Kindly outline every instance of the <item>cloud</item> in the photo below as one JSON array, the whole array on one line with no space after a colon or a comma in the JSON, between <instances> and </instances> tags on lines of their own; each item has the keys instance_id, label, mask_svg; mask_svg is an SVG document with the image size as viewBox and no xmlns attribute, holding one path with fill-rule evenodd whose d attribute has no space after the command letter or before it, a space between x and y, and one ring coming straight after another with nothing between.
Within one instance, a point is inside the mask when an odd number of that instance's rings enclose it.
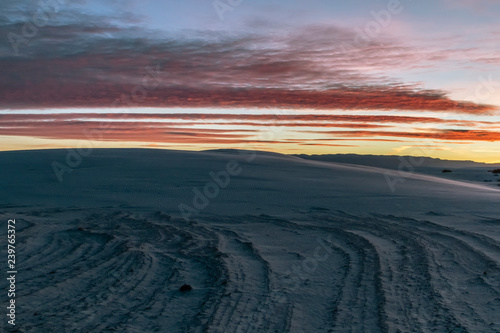
<instances>
[{"instance_id":1,"label":"cloud","mask_svg":"<svg viewBox=\"0 0 500 333\"><path fill-rule=\"evenodd\" d=\"M347 145L337 144L319 143L302 143L299 145L308 146L317 146L334 147L360 147L357 145Z\"/></svg>"},{"instance_id":2,"label":"cloud","mask_svg":"<svg viewBox=\"0 0 500 333\"><path fill-rule=\"evenodd\" d=\"M179 126L163 125L144 123L139 124L122 122L106 123L90 121L84 122L41 122L37 121L13 125L1 129L1 135L12 136L26 136L51 139L62 139L112 141L160 142L165 143L208 143L237 144L252 141L255 136L256 132L249 130L236 130L238 131L215 129L187 128L183 128Z\"/></svg>"},{"instance_id":3,"label":"cloud","mask_svg":"<svg viewBox=\"0 0 500 333\"><path fill-rule=\"evenodd\" d=\"M7 39L2 40L0 59L0 106L13 109L83 107L272 107L361 110L423 110L478 114L486 114L496 111L496 107L452 100L441 90L423 90L415 83L403 83L384 74L391 68L410 68L423 60L419 51L390 40L355 43L356 34L352 31L330 26L306 27L278 36L251 34L232 34L221 32L185 32L174 35L156 33L133 26L123 27L111 24L109 19L102 18L94 23L76 22L45 26L38 36L17 57L10 54ZM4 26L18 32L20 23L10 22Z\"/></svg>"},{"instance_id":4,"label":"cloud","mask_svg":"<svg viewBox=\"0 0 500 333\"><path fill-rule=\"evenodd\" d=\"M296 132L300 138L302 133L310 133L315 135L314 143L343 140L360 141L401 142L400 138L415 139L432 139L446 141L452 143L460 143L476 141L500 141L500 133L490 130L434 130L414 128L408 132L384 130L379 130L391 127L390 123L401 123L415 125L422 124L426 126L430 122L446 124L457 121L427 117L383 116L321 115L302 114L298 115L210 114L114 114L78 114L8 114L0 115L0 136L26 136L42 138L111 141L131 141L177 143L209 143L234 144L254 141L262 129L277 127L285 129L289 132ZM298 130L307 127L316 130ZM334 128L351 130L330 130ZM293 143L289 139L285 143ZM294 143L302 143L301 139Z\"/></svg>"},{"instance_id":5,"label":"cloud","mask_svg":"<svg viewBox=\"0 0 500 333\"><path fill-rule=\"evenodd\" d=\"M497 111L497 107L466 102L460 102L449 99L441 93L433 91L415 91L397 88L384 87L341 88L320 91L310 90L288 90L244 88L227 88L199 90L182 87L157 89L141 96L141 103L134 102L131 98L124 94L127 90L124 86L118 87L98 83L90 84L75 84L49 80L35 84L23 84L21 89L10 86L0 86L0 98L3 108L22 109L34 108L95 107L198 107L238 108L242 107L257 108L286 108L328 110L400 110L404 111L417 110L440 111L475 114L491 114ZM128 86L132 92L135 87Z\"/></svg>"},{"instance_id":6,"label":"cloud","mask_svg":"<svg viewBox=\"0 0 500 333\"><path fill-rule=\"evenodd\" d=\"M446 124L456 126L466 126L473 127L485 125L490 129L495 129L496 121L481 121L446 119L434 117L380 115L310 114L246 114L224 113L104 113L75 113L31 114L17 113L13 112L8 114L0 114L0 126L16 126L16 123L23 122L46 121L83 121L100 119L112 122L117 121L156 121L165 124L171 121L182 121L182 124L186 124L190 121L196 121L205 123L234 125L243 124L256 124L260 126L291 126L297 124L309 124L313 127L335 126L342 123L351 122L359 123L368 125L372 123L379 124Z\"/></svg>"},{"instance_id":7,"label":"cloud","mask_svg":"<svg viewBox=\"0 0 500 333\"><path fill-rule=\"evenodd\" d=\"M375 131L335 131L323 132L334 136L347 137L396 137L407 138L430 139L434 139L447 141L450 140L483 141L495 142L500 141L500 132L473 130L435 130L437 131L419 132Z\"/></svg>"}]
</instances>

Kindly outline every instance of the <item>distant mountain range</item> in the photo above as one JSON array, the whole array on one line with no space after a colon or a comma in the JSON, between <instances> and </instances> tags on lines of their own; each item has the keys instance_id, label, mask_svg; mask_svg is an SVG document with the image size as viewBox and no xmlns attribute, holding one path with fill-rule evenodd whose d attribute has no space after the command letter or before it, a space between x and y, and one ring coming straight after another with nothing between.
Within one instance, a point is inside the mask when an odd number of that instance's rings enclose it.
<instances>
[{"instance_id":1,"label":"distant mountain range","mask_svg":"<svg viewBox=\"0 0 500 333\"><path fill-rule=\"evenodd\" d=\"M416 168L424 168L428 167L435 168L460 168L483 167L488 167L495 168L500 167L500 164L492 164L470 161L446 160L437 158L425 157L387 155L370 155L348 154L309 155L303 154L295 154L291 156L299 157L304 159L328 162L332 162L362 165L391 169L398 169L403 164L407 163Z\"/></svg>"}]
</instances>

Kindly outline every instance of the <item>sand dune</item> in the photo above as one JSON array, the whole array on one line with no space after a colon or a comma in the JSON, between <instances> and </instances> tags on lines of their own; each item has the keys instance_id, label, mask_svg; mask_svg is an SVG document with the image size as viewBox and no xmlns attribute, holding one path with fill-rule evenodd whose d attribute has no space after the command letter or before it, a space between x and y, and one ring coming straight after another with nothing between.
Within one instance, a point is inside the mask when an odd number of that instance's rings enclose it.
<instances>
[{"instance_id":1,"label":"sand dune","mask_svg":"<svg viewBox=\"0 0 500 333\"><path fill-rule=\"evenodd\" d=\"M229 151L193 152L127 149L93 151L59 181L52 167L54 161L65 164L67 150L0 152L1 220L16 218L18 239L18 329L25 332L500 332L500 227L499 190L490 186L413 173L402 173L374 167L308 160L276 154ZM214 191L218 185L218 193L210 198L193 200L208 188ZM180 204L194 209L188 218L179 210ZM178 288L187 282L194 290L182 292ZM6 237L0 239L0 246L6 247ZM391 180L397 182L393 190L387 182ZM4 290L8 283L3 279L0 286ZM221 175L228 171L228 180Z\"/></svg>"}]
</instances>

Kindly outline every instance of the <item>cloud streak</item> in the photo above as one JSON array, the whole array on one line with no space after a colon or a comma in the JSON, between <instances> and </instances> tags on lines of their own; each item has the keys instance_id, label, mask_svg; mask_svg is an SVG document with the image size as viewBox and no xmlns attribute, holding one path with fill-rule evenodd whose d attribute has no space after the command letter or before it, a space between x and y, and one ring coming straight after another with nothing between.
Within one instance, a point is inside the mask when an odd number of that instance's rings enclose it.
<instances>
[{"instance_id":1,"label":"cloud streak","mask_svg":"<svg viewBox=\"0 0 500 333\"><path fill-rule=\"evenodd\" d=\"M21 114L17 113L5 114L0 114L0 125L5 126L13 125L17 122L58 121L83 121L99 119L113 122L126 120L131 121L156 121L164 123L168 121L200 121L208 123L219 123L216 121L223 121L227 124L239 124L253 122L261 126L292 125L301 122L305 124L310 123L334 126L340 122L355 122L367 124L371 123L380 124L447 124L457 126L473 126L485 125L492 129L496 128L497 122L491 121L480 121L449 119L445 119L437 117L401 116L387 115L360 115L316 114L245 114L223 113L147 113L65 113L43 114Z\"/></svg>"},{"instance_id":2,"label":"cloud streak","mask_svg":"<svg viewBox=\"0 0 500 333\"><path fill-rule=\"evenodd\" d=\"M476 114L491 114L497 111L497 107L466 102L460 102L449 99L444 94L433 91L413 91L399 88L385 87L342 88L321 91L305 90L290 90L243 88L215 89L198 90L181 87L157 89L147 94L139 103L124 95L127 90L127 86L111 86L97 83L90 86L65 84L61 81L57 83L46 81L37 86L29 84L24 84L22 89L17 89L10 86L1 87L0 96L2 107L14 109L84 107L199 107L238 108L242 107L255 108L284 108L330 110L392 110L413 111L417 110L436 111ZM128 86L131 91L136 87Z\"/></svg>"},{"instance_id":3,"label":"cloud streak","mask_svg":"<svg viewBox=\"0 0 500 333\"><path fill-rule=\"evenodd\" d=\"M444 91L423 89L414 83L404 83L383 73L389 69L410 68L423 61L422 54L393 40L374 41L352 46L356 36L352 31L330 26L307 27L276 37L253 34L232 35L221 32L195 32L151 38L143 37L149 32L133 27L119 29L110 23L100 22L96 26L81 22L57 26L45 26L43 33L22 56L16 57L7 55L8 45L0 45L2 73L0 77L0 106L11 109L86 107L263 107L332 110L416 110L439 111L474 114L492 114L498 107L451 100ZM435 60L446 55L431 55Z\"/></svg>"},{"instance_id":4,"label":"cloud streak","mask_svg":"<svg viewBox=\"0 0 500 333\"><path fill-rule=\"evenodd\" d=\"M495 142L500 141L500 132L476 130L435 130L437 131L417 132L380 131L332 131L324 132L333 136L346 137L362 137L366 138L373 137L392 137L407 138L430 139L434 139L446 141L452 140L463 141L461 140L470 141L482 141Z\"/></svg>"},{"instance_id":5,"label":"cloud streak","mask_svg":"<svg viewBox=\"0 0 500 333\"><path fill-rule=\"evenodd\" d=\"M132 141L170 143L214 143L229 144L254 142L259 132L259 128L265 128L269 126L278 126L289 131L294 131L299 134L303 133L313 134L316 142L336 140L363 141L375 141L398 142L400 138L417 139L431 139L444 141L469 142L476 141L493 142L500 141L500 132L481 130L415 130L406 132L383 130L356 130L360 129L378 129L390 127L384 124L377 124L353 122L318 123L314 122L267 123L261 122L223 122L203 123L190 121L176 122L147 122L141 121L135 122L115 120L109 121L85 120L30 120L12 121L12 115L3 115L0 119L0 135L11 136L26 136L55 139L95 140L100 141ZM333 128L347 128L352 130L323 130L328 127ZM296 130L301 127L310 127L318 130ZM205 127L218 125L227 129L209 128ZM252 119L261 115L247 115ZM225 115L211 115L217 118ZM233 127L242 125L243 129ZM59 119L65 115L57 115ZM293 142L300 143L300 139ZM288 140L283 142L292 143ZM87 133L98 133L91 135Z\"/></svg>"}]
</instances>

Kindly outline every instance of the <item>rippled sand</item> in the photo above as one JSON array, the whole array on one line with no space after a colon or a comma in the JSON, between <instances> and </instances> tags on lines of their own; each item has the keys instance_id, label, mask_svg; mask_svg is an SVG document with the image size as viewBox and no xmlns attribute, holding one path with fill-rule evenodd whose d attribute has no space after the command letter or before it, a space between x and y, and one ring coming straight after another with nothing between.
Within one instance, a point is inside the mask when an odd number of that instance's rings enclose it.
<instances>
[{"instance_id":1,"label":"rippled sand","mask_svg":"<svg viewBox=\"0 0 500 333\"><path fill-rule=\"evenodd\" d=\"M254 156L233 151L196 153L155 150L95 150L59 182L51 166L52 161L65 162L66 151L0 152L2 196L1 220L16 218L18 258L17 328L21 332L494 332L500 331L500 191L490 186L408 173L393 191L387 183L387 171L383 169L304 160L275 154L258 153ZM237 161L241 171L203 208L186 220L178 209L180 204L193 205L194 187L201 191L211 180L210 173L224 171L228 161ZM182 292L178 289L187 283L194 289ZM0 286L4 291L8 284L3 278ZM2 237L0 246L6 247L6 237Z\"/></svg>"}]
</instances>

